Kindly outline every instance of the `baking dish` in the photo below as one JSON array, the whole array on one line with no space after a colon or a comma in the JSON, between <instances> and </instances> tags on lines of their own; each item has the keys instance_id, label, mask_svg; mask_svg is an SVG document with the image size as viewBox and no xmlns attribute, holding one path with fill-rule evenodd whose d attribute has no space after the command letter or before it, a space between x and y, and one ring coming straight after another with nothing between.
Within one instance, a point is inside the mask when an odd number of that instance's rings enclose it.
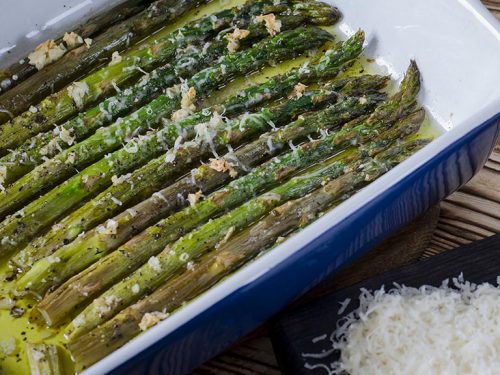
<instances>
[{"instance_id":1,"label":"baking dish","mask_svg":"<svg viewBox=\"0 0 500 375\"><path fill-rule=\"evenodd\" d=\"M345 15L337 30L348 35L360 27L367 32L366 53L397 79L405 69L410 58L415 58L421 69L424 81L420 100L444 133L424 149L298 234L228 278L166 320L87 370L84 374L121 373L148 373L175 374L187 372L266 320L301 294L341 267L379 242L466 182L482 167L496 139L500 124L500 29L497 23L478 2L469 0L409 1L373 0L369 2L358 0L339 0L335 3ZM37 3L25 0L9 6L9 11L1 14L0 52L15 43L23 46L10 50L13 56L36 38L46 39L65 29L77 20L110 5L105 1L54 1L48 9L38 9ZM76 10L67 17L53 15L63 9L63 4ZM18 14L23 14L23 22L15 23Z\"/></svg>"}]
</instances>

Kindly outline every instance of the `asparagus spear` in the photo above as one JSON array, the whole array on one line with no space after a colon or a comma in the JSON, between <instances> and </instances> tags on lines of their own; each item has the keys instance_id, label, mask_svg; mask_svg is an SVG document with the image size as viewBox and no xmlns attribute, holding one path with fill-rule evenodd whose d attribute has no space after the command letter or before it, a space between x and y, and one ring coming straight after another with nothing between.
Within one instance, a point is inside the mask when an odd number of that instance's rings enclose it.
<instances>
[{"instance_id":1,"label":"asparagus spear","mask_svg":"<svg viewBox=\"0 0 500 375\"><path fill-rule=\"evenodd\" d=\"M423 146L427 142L419 140L396 146L372 159L363 159L358 165L357 169L333 180L323 187L304 197L286 203L274 209L260 221L239 233L224 244L201 258L199 262L190 265L189 270L183 271L181 275L165 283L151 294L125 309L110 320L86 334L69 343L68 348L74 357L78 371L82 370L123 345L149 327L145 325L148 315L163 312L162 318L165 318L186 302L195 298L262 251L274 244L279 238L314 221L320 213L341 199L374 180Z\"/></svg>"},{"instance_id":2,"label":"asparagus spear","mask_svg":"<svg viewBox=\"0 0 500 375\"><path fill-rule=\"evenodd\" d=\"M77 110L66 94L66 90L60 91L58 95L51 95L39 104L35 106L42 99L53 92L52 87L59 90L74 80L82 76L94 66L98 65L115 51L124 51L130 44L138 41L180 15L204 2L203 0L159 0L142 12L117 25L111 27L104 33L96 37L89 48L85 45L79 47L68 53L59 60L46 67L42 73L38 74L23 82L0 97L0 108L9 111L15 115L19 115L33 105L38 111L30 116L28 112L24 112L21 117L7 124L22 131L33 121L33 128L27 135L37 134L39 127L46 127L69 116ZM94 100L109 91L111 80L115 80L117 84L135 76L139 73L133 69L122 71L122 67L136 66L147 69L158 60L164 60L172 57L168 40L170 36L168 31L160 31L152 36L140 42L126 52L123 56L129 63L117 64L115 68L107 70L111 75L99 74L90 74L97 79L85 79L92 92L85 98L87 102ZM108 79L110 80L103 87L99 87L99 83ZM58 115L56 110L60 109L65 111ZM0 133L3 137L9 133ZM5 145L2 141L0 149ZM158 43L153 42L157 39Z\"/></svg>"},{"instance_id":3,"label":"asparagus spear","mask_svg":"<svg viewBox=\"0 0 500 375\"><path fill-rule=\"evenodd\" d=\"M342 175L346 167L363 156L363 151L357 150L342 156L323 162L302 174L247 202L224 215L210 221L185 235L173 243L167 245L163 251L156 256L152 256L146 263L130 275L110 288L85 308L68 326L65 332L67 337L73 338L86 332L109 319L122 309L137 301L140 297L153 291L165 281L172 277L191 260L195 259L215 246L216 247L228 240L234 231L238 231L270 212L273 208L293 199L299 198L316 189L328 180ZM301 146L290 154L292 158L305 158L309 150L313 150L324 141L317 141ZM399 125L397 133L394 128L384 132L384 137L393 141L397 140L396 136L401 135L400 131L407 132ZM224 196L218 200L228 199L228 194L223 192ZM82 294L87 294L87 290L79 289ZM198 207L198 211L204 211L204 208ZM321 153L316 149L315 154ZM215 205L212 197L211 204Z\"/></svg>"},{"instance_id":4,"label":"asparagus spear","mask_svg":"<svg viewBox=\"0 0 500 375\"><path fill-rule=\"evenodd\" d=\"M398 113L402 115L408 112L415 106L415 96L418 91L414 88L420 84L418 71L413 63L409 69L402 83L400 92L396 94L390 99L379 107L374 114L363 123L359 124L349 124L344 127L313 147L306 148L308 157L301 158L298 162L305 163L311 162L309 158L320 158L347 144L380 137L380 131L387 127L397 119L391 112L386 112L387 121L383 120L380 114L381 109L388 108L392 105ZM267 170L265 174L270 179L271 183L276 176L276 168L283 173L292 173L297 167L297 161L294 154L290 154L284 159L280 157L278 167L271 163L266 166ZM242 189L252 186L254 190L259 189L251 183L258 184L263 182L255 177L255 173L260 176L256 171L232 183L237 187L242 184L240 188L236 189L238 198L241 194ZM197 225L199 220L205 220L197 209L195 218L189 218L189 208L177 214L170 218L165 219L167 223L180 217L179 223L183 223L182 212ZM21 290L29 286L38 288L37 283L32 281L28 273L18 281L17 287ZM146 239L150 236L149 242L155 243L159 246L165 246L164 239L158 239L155 231L147 230L142 234ZM153 246L141 246L141 250L149 257L149 247L153 253L159 250ZM329 118L327 113L320 112L320 118L326 123L335 119ZM117 265L112 273L106 275L111 278L115 275L121 276ZM79 262L83 262L82 257L78 256L78 261L68 267L78 267ZM130 263L125 259L120 263L131 265L133 261L129 257ZM214 207L223 206L223 202L218 202ZM400 111L399 106L406 107L406 111ZM231 183L227 189L234 189ZM227 204L231 204L232 200L228 198ZM34 271L31 273L36 275L39 273ZM411 96L405 93L412 92ZM298 165L303 168L303 163ZM126 266L125 271L130 267ZM118 256L122 252L117 252Z\"/></svg>"},{"instance_id":5,"label":"asparagus spear","mask_svg":"<svg viewBox=\"0 0 500 375\"><path fill-rule=\"evenodd\" d=\"M64 367L60 358L59 349L56 345L41 343L37 344L31 343L26 344L26 351L30 367L30 371L31 375L64 375Z\"/></svg>"},{"instance_id":6,"label":"asparagus spear","mask_svg":"<svg viewBox=\"0 0 500 375\"><path fill-rule=\"evenodd\" d=\"M66 50L69 51L83 44L83 39L92 38L100 32L107 28L132 16L144 10L147 4L142 0L128 0L115 6L101 14L93 17L72 31L82 38L82 41L76 45L65 43ZM37 68L30 64L28 57L26 57L13 64L0 72L0 76L6 77L0 83L0 93L6 92L37 72ZM55 40L54 43L57 45L64 42L62 37Z\"/></svg>"},{"instance_id":7,"label":"asparagus spear","mask_svg":"<svg viewBox=\"0 0 500 375\"><path fill-rule=\"evenodd\" d=\"M191 22L172 33L167 30L159 31L130 49L124 53L120 62L110 64L88 75L81 80L46 98L39 104L0 127L0 152L5 152L7 148L17 147L31 136L45 130L75 114L80 109L115 90L115 86L119 86L139 77L144 70L150 70L158 65L166 63L175 58L176 50L183 48L190 44L202 42L219 31L230 26L237 15L254 14L266 9L270 1L264 0L259 2L251 2L240 10L236 8L224 10ZM197 1L187 0L179 3L181 7L187 4L196 4ZM7 96L16 91L14 88L3 96ZM4 103L0 104L0 108L5 107ZM161 13L170 11L164 9Z\"/></svg>"},{"instance_id":8,"label":"asparagus spear","mask_svg":"<svg viewBox=\"0 0 500 375\"><path fill-rule=\"evenodd\" d=\"M179 237L182 233L186 233L213 215L243 202L256 192L288 176L301 168L317 162L350 144L351 140L336 136L344 132L340 131L321 140L305 144L292 152L274 159L241 178L232 182L225 188L209 195L207 199L170 216L149 228L85 271L71 279L52 294L48 295L40 304L43 314L49 325L54 324L67 316L79 303L91 298L108 286L115 282ZM382 139L385 143L384 137L393 140L414 132L418 129L420 119L411 118L410 121L403 121L393 129L380 133L376 128L370 138ZM73 267L86 256L92 256L95 252L91 254L79 254L77 262L76 255L73 260L66 263L67 268ZM27 290L40 282L32 282L29 288L30 282L29 272L22 278L24 286ZM68 295L75 294L75 299L67 299ZM361 133L366 138L366 126ZM71 289L78 292L72 294ZM361 135L354 139L361 139Z\"/></svg>"},{"instance_id":9,"label":"asparagus spear","mask_svg":"<svg viewBox=\"0 0 500 375\"><path fill-rule=\"evenodd\" d=\"M210 109L195 113L184 121L194 124L209 121L213 112L223 113L229 116L237 114L257 106L267 100L283 96L299 83L309 83L331 78L336 75L340 66L358 56L361 51L364 37L363 32L358 32L345 42L328 51L314 64L307 62L300 67L292 70L281 76L276 76L261 84L244 89L226 100L223 104ZM45 236L40 237L14 257L12 261L15 267L22 267L31 266L34 261L49 255L63 244L68 243L83 231L91 228L97 223L111 216L103 216L98 213L87 204L73 213L57 225ZM344 87L343 92L349 95L357 95L356 90L360 93L381 87L385 84L385 79L381 77L370 77L366 79L356 79L345 85L343 80L332 85L331 90L338 90ZM239 159L248 160L243 164L252 165L248 156L238 155ZM108 210L102 209L99 213L104 213ZM145 212L155 212L150 208ZM123 196L118 198L123 201ZM116 192L110 192L115 196ZM253 165L257 164L256 160Z\"/></svg>"},{"instance_id":10,"label":"asparagus spear","mask_svg":"<svg viewBox=\"0 0 500 375\"><path fill-rule=\"evenodd\" d=\"M14 267L26 269L35 261L51 254L58 248L74 239L82 232L92 228L106 219L121 211L121 205L127 206L132 202L149 195L161 187L171 174L172 170L163 168L165 156L161 156L127 176L127 184L113 185L104 191L99 196L72 213L51 229L45 236L39 237L14 257L11 262ZM328 86L334 91L339 90L346 95L361 95L384 86L388 78L377 76L365 76L357 78L337 81ZM349 104L343 103L331 110L332 114L339 114L341 110L349 114L339 117L347 119L370 109L372 105L376 103L376 98L372 95L366 103L360 104L356 99L350 99ZM247 126L250 118L254 126L262 126L255 115L250 117L245 116L244 120L247 125L241 126L238 122L234 126L237 130L231 131L230 136L214 136L214 144L222 140L224 144L230 143L234 146L234 141L239 137L247 137L240 133ZM182 158L187 156L189 162L196 160L195 155L200 155L201 149L197 150L198 146L187 143L186 147L181 146L177 152L175 171L179 169ZM255 162L268 154L272 154L269 150L261 155L255 155L251 148L246 147L241 151L236 151L235 156L238 160L245 160L244 165L256 165ZM321 126L332 126L339 122L330 115L328 121L326 117L320 121L314 120L310 122L305 127L302 123L295 127L306 133ZM271 143L276 143L280 136L287 138L287 134L277 132L263 140L253 143L256 149L261 148L266 151ZM330 95L312 95L313 102L309 102L309 97L300 98L294 102L290 103L292 107L306 100L306 104L317 106L327 101ZM263 119L273 120L278 126L281 121L262 111ZM150 216L147 222L155 219L155 215L151 215L155 210L147 209L146 214ZM133 226L137 230L141 229L140 220L135 220ZM285 108L285 112L291 114L293 110ZM270 111L280 110L280 106ZM162 212L167 212L166 208L162 208ZM232 98L226 102L232 103ZM226 130L231 125L227 123ZM275 145L276 151L280 148ZM117 240L122 237L116 236ZM120 244L114 241L115 245ZM292 109L297 113L297 109Z\"/></svg>"},{"instance_id":11,"label":"asparagus spear","mask_svg":"<svg viewBox=\"0 0 500 375\"><path fill-rule=\"evenodd\" d=\"M181 131L194 134L194 129L178 129L175 125L167 126L160 136L146 135L133 140L122 149L88 167L78 174L40 198L27 205L22 211L9 217L0 224L0 237L16 238L8 243L4 239L2 248L3 253L22 247L41 230L53 223L56 219L86 198L109 186L113 175L120 175L146 162L170 145L180 136ZM118 146L126 136L146 125L152 125L176 108L181 100L180 95L175 93L171 96L160 96L150 104L124 120L100 131L86 140L68 149L53 159L38 167L9 187L0 205L0 211L4 214L21 205L41 189L51 185L72 173L74 169L83 165L83 161L91 160ZM187 86L195 89L200 96L209 93L237 75L259 68L270 62L296 55L311 47L320 45L331 38L330 34L318 28L299 28L288 32L285 32L256 44L248 50L226 56L217 64L198 73L187 81ZM144 117L150 120L144 124Z\"/></svg>"},{"instance_id":12,"label":"asparagus spear","mask_svg":"<svg viewBox=\"0 0 500 375\"><path fill-rule=\"evenodd\" d=\"M0 165L5 168L4 186L10 184L30 171L36 166L70 146L68 142L60 138L64 134L70 134L72 142L79 142L100 127L108 124L119 116L126 115L133 109L145 104L160 94L162 89L178 82L179 78L188 77L195 73L199 69L212 63L227 50L226 30L217 35L216 41L203 48L203 50L189 53L183 57L177 56L177 62L173 67L169 64L155 70L130 88L120 92L85 112L81 113L54 130L39 134L33 138L26 141L14 151L0 159ZM337 14L329 5L314 2L309 4L293 4L280 17L282 31L294 28L303 23L319 24L330 24L334 21ZM241 44L246 45L269 35L264 25L260 23L247 24L252 20L247 18L238 18L236 27L248 29L249 35L242 40Z\"/></svg>"},{"instance_id":13,"label":"asparagus spear","mask_svg":"<svg viewBox=\"0 0 500 375\"><path fill-rule=\"evenodd\" d=\"M29 285L30 292L41 296L45 291L81 270L119 245L133 234L141 230L168 213L174 208L178 192L172 197L161 197L160 192L131 210L123 213L113 220L118 223L118 228L112 237L103 233L101 227L89 232L47 258L39 260L24 279L19 280L18 288L22 290ZM150 195L170 177L173 171L165 168L165 157L162 156L130 176L126 182L113 186L82 208L83 215L79 218L80 225L96 225L115 212L120 212L122 205L137 197ZM224 145L239 143L259 130L265 129L270 120L278 126L294 117L299 113L314 105L318 106L338 97L334 92L312 92L281 105L262 110L260 114L252 115L250 122L246 116L244 121L235 121L224 126L213 139L213 145L219 149ZM281 148L277 145L268 151L270 141L277 141L291 133L296 139L301 135L310 133L319 127L319 122L311 122L306 126L301 125L308 120L302 119L301 123L286 127L287 131L278 131L268 134L266 138L253 142L234 153L230 152L226 159L232 159L244 164L237 166L239 173L245 173L241 166L250 167L247 163L255 159L264 159L266 152L257 156L255 151L266 151L270 154ZM182 165L188 165L200 154L210 152L210 147L204 148L198 143L187 144L176 151L176 172ZM345 112L349 111L351 117L364 112L377 102L369 97L364 104L360 104L358 99L352 98L329 110L331 113L341 114L340 107ZM82 253L88 254L75 263L70 258ZM370 84L384 82L385 78L375 77ZM221 178L218 174L212 175L217 180ZM349 83L362 81L363 79L355 79ZM200 169L213 170L209 167L201 167ZM56 263L51 261L55 258L59 259ZM327 124L333 126L333 120ZM57 227L63 228L63 223ZM26 251L21 256L26 257ZM344 121L349 117L343 116Z\"/></svg>"}]
</instances>

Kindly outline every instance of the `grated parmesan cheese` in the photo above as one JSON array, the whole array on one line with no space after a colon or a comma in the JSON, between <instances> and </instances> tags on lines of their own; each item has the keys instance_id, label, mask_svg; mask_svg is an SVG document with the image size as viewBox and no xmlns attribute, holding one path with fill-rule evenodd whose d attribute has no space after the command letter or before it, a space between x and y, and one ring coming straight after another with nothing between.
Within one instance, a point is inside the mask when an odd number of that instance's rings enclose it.
<instances>
[{"instance_id":1,"label":"grated parmesan cheese","mask_svg":"<svg viewBox=\"0 0 500 375\"><path fill-rule=\"evenodd\" d=\"M200 200L203 195L201 190L197 191L199 192L188 194L187 199L189 202L191 207L194 207L196 203Z\"/></svg>"},{"instance_id":2,"label":"grated parmesan cheese","mask_svg":"<svg viewBox=\"0 0 500 375\"><path fill-rule=\"evenodd\" d=\"M140 292L140 288L139 284L135 283L137 284L134 284L131 288L131 289L134 294L138 294Z\"/></svg>"},{"instance_id":3,"label":"grated parmesan cheese","mask_svg":"<svg viewBox=\"0 0 500 375\"><path fill-rule=\"evenodd\" d=\"M255 19L257 23L264 23L268 32L271 36L274 36L281 31L281 28L282 24L280 20L276 19L276 17L273 13L268 13L270 14L256 16L256 18Z\"/></svg>"},{"instance_id":4,"label":"grated parmesan cheese","mask_svg":"<svg viewBox=\"0 0 500 375\"><path fill-rule=\"evenodd\" d=\"M126 210L127 212L130 216L132 218L136 217L138 214L136 210L132 208L130 208Z\"/></svg>"},{"instance_id":5,"label":"grated parmesan cheese","mask_svg":"<svg viewBox=\"0 0 500 375\"><path fill-rule=\"evenodd\" d=\"M96 228L96 231L101 234L112 235L116 234L117 232L118 226L118 222L114 221L116 220L108 219L105 226L101 225Z\"/></svg>"},{"instance_id":6,"label":"grated parmesan cheese","mask_svg":"<svg viewBox=\"0 0 500 375\"><path fill-rule=\"evenodd\" d=\"M45 258L48 263L52 264L61 262L61 259L59 257L52 255L50 255Z\"/></svg>"},{"instance_id":7,"label":"grated parmesan cheese","mask_svg":"<svg viewBox=\"0 0 500 375\"><path fill-rule=\"evenodd\" d=\"M69 32L71 33L66 32L63 37L63 41L64 41L67 47L71 49L83 44L83 40L81 36L74 32Z\"/></svg>"},{"instance_id":8,"label":"grated parmesan cheese","mask_svg":"<svg viewBox=\"0 0 500 375\"><path fill-rule=\"evenodd\" d=\"M480 374L485 375L498 373L500 364L500 288L487 283L478 285L465 281L462 275L453 279L453 288L446 279L440 287L424 286L417 288L396 285L387 292L383 288L374 292L362 288L359 300L359 307L344 318L330 338L333 344L331 352L302 354L304 358L317 359L326 358L335 350L340 350L340 360L332 363L307 363L305 368L312 369L321 367L329 374L335 375L347 373L351 375L372 374L416 374L456 374L467 375Z\"/></svg>"},{"instance_id":9,"label":"grated parmesan cheese","mask_svg":"<svg viewBox=\"0 0 500 375\"><path fill-rule=\"evenodd\" d=\"M75 82L68 86L67 91L68 89L68 94L73 100L76 106L81 109L83 107L84 103L84 97L89 94L89 86L84 82Z\"/></svg>"},{"instance_id":10,"label":"grated parmesan cheese","mask_svg":"<svg viewBox=\"0 0 500 375\"><path fill-rule=\"evenodd\" d=\"M250 31L248 30L236 28L235 29L232 33L225 35L225 37L228 41L227 48L230 53L234 53L235 52L239 49L240 45L240 40L241 40L247 37L250 33Z\"/></svg>"},{"instance_id":11,"label":"grated parmesan cheese","mask_svg":"<svg viewBox=\"0 0 500 375\"><path fill-rule=\"evenodd\" d=\"M75 139L75 138L73 135L73 129L69 130L64 127L61 127L59 133L59 138L64 142L70 146L74 143Z\"/></svg>"},{"instance_id":12,"label":"grated parmesan cheese","mask_svg":"<svg viewBox=\"0 0 500 375\"><path fill-rule=\"evenodd\" d=\"M158 272L161 272L162 269L161 264L158 258L154 256L153 256L148 259L148 264L154 271Z\"/></svg>"},{"instance_id":13,"label":"grated parmesan cheese","mask_svg":"<svg viewBox=\"0 0 500 375\"><path fill-rule=\"evenodd\" d=\"M118 51L114 51L111 56L111 59L108 65L111 66L119 64L122 60L123 59L119 52Z\"/></svg>"},{"instance_id":14,"label":"grated parmesan cheese","mask_svg":"<svg viewBox=\"0 0 500 375\"><path fill-rule=\"evenodd\" d=\"M35 66L39 70L40 70L47 65L61 58L66 52L66 48L62 44L56 45L54 40L47 40L36 47L35 50L28 55L29 64Z\"/></svg>"},{"instance_id":15,"label":"grated parmesan cheese","mask_svg":"<svg viewBox=\"0 0 500 375\"><path fill-rule=\"evenodd\" d=\"M168 313L157 311L149 313L145 313L141 320L139 324L139 328L143 331L144 331L155 325L159 322L167 318L169 315Z\"/></svg>"},{"instance_id":16,"label":"grated parmesan cheese","mask_svg":"<svg viewBox=\"0 0 500 375\"><path fill-rule=\"evenodd\" d=\"M113 175L111 179L113 185L115 185L115 186L125 182L125 181L131 177L131 173L129 173L124 175L117 177L119 176Z\"/></svg>"},{"instance_id":17,"label":"grated parmesan cheese","mask_svg":"<svg viewBox=\"0 0 500 375\"><path fill-rule=\"evenodd\" d=\"M111 296L106 296L97 298L92 302L95 306L97 311L101 316L104 315L109 312L119 304L121 300L117 297L113 295L109 295Z\"/></svg>"}]
</instances>

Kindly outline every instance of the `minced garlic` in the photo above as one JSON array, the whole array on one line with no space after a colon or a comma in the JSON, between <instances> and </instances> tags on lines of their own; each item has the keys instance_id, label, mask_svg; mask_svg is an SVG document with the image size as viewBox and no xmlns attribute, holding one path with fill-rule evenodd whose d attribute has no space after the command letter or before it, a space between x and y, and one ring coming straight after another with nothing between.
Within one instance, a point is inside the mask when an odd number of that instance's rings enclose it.
<instances>
[{"instance_id":1,"label":"minced garlic","mask_svg":"<svg viewBox=\"0 0 500 375\"><path fill-rule=\"evenodd\" d=\"M196 96L196 91L194 87L190 87L185 93L183 93L181 101L181 108L186 109L194 110L195 108L193 102Z\"/></svg>"},{"instance_id":2,"label":"minced garlic","mask_svg":"<svg viewBox=\"0 0 500 375\"><path fill-rule=\"evenodd\" d=\"M227 48L230 53L234 53L235 52L239 49L240 45L240 40L241 40L247 37L250 33L250 31L248 30L236 28L235 29L232 33L226 35L225 37L228 41Z\"/></svg>"},{"instance_id":3,"label":"minced garlic","mask_svg":"<svg viewBox=\"0 0 500 375\"><path fill-rule=\"evenodd\" d=\"M302 97L307 87L307 86L301 83L299 83L295 85L292 93L292 97L294 97L298 98Z\"/></svg>"},{"instance_id":4,"label":"minced garlic","mask_svg":"<svg viewBox=\"0 0 500 375\"><path fill-rule=\"evenodd\" d=\"M144 331L155 325L159 322L165 319L170 315L168 314L163 312L157 311L149 313L145 313L141 320L139 324L139 328L143 331Z\"/></svg>"},{"instance_id":5,"label":"minced garlic","mask_svg":"<svg viewBox=\"0 0 500 375\"><path fill-rule=\"evenodd\" d=\"M238 174L238 173L234 168L228 161L224 159L220 159L212 158L209 163L208 166L216 171L226 173L224 172L229 172L230 177L235 178Z\"/></svg>"},{"instance_id":6,"label":"minced garlic","mask_svg":"<svg viewBox=\"0 0 500 375\"><path fill-rule=\"evenodd\" d=\"M47 40L36 47L35 50L28 55L29 64L35 66L39 70L40 70L47 65L61 58L66 52L66 48L61 44L57 45L53 40Z\"/></svg>"},{"instance_id":7,"label":"minced garlic","mask_svg":"<svg viewBox=\"0 0 500 375\"><path fill-rule=\"evenodd\" d=\"M255 20L256 20L257 23L265 23L266 28L268 32L271 36L273 36L280 32L282 24L280 20L276 19L276 17L273 13L268 13L270 14L256 16Z\"/></svg>"},{"instance_id":8,"label":"minced garlic","mask_svg":"<svg viewBox=\"0 0 500 375\"><path fill-rule=\"evenodd\" d=\"M66 32L63 37L63 41L65 42L67 47L71 49L76 47L82 44L83 40L81 36L80 36L74 32L69 32L71 33Z\"/></svg>"}]
</instances>

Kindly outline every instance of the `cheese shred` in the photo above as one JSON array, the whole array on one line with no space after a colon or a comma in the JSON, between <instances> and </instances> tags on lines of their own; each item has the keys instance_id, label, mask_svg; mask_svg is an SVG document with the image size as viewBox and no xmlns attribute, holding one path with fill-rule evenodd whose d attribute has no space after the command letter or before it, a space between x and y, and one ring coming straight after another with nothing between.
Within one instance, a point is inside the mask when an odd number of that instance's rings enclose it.
<instances>
[{"instance_id":1,"label":"cheese shred","mask_svg":"<svg viewBox=\"0 0 500 375\"><path fill-rule=\"evenodd\" d=\"M461 276L452 280L452 286L446 279L440 287L426 286L416 288L397 285L386 292L383 288L372 292L362 288L359 300L359 307L341 319L335 331L331 336L332 349L318 353L303 353L302 357L307 361L304 368L312 370L321 368L330 375L393 374L459 374L464 375L483 374L496 374L500 366L500 288L488 283L478 285L468 282ZM328 362L332 353L340 351L340 359Z\"/></svg>"}]
</instances>

